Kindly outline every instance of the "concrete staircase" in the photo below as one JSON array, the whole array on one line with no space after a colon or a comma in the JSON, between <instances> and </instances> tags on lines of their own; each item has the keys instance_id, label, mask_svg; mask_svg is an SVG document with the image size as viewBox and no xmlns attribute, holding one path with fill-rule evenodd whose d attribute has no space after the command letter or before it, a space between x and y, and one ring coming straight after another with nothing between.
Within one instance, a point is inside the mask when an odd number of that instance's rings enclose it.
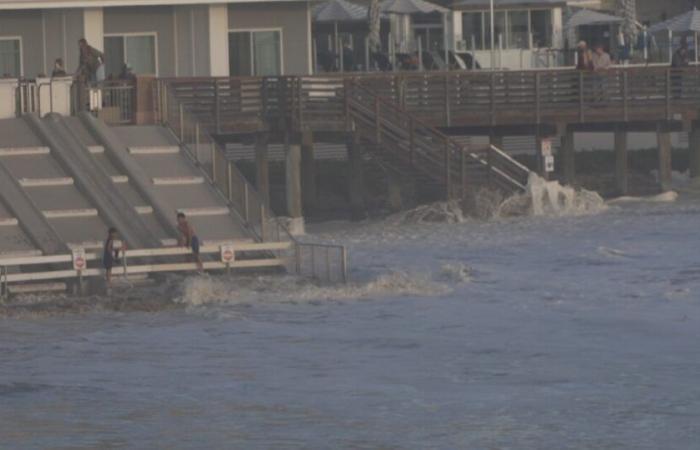
<instances>
[{"instance_id":1,"label":"concrete staircase","mask_svg":"<svg viewBox=\"0 0 700 450\"><path fill-rule=\"evenodd\" d=\"M176 244L175 215L181 211L188 215L204 246L237 241L252 242L255 238L222 195L210 184L203 171L181 149L177 140L168 129L156 126L111 128L89 115L66 118L52 114L42 119L32 115L0 121L0 135L4 136L0 149L0 256L31 256L64 253L72 248L80 247L89 250L100 250L109 226L116 226L131 248L154 248Z\"/></svg>"}]
</instances>

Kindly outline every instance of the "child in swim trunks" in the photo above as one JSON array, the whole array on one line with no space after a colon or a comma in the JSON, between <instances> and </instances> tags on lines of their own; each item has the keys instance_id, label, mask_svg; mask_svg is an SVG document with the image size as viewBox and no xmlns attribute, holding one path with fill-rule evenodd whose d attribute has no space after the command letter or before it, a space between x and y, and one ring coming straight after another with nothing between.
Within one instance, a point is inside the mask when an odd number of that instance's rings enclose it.
<instances>
[{"instance_id":1,"label":"child in swim trunks","mask_svg":"<svg viewBox=\"0 0 700 450\"><path fill-rule=\"evenodd\" d=\"M188 222L185 214L180 211L177 215L177 227L180 234L178 244L183 247L191 248L193 257L197 265L198 270L202 273L203 267L200 256L200 242L198 237L197 237L193 228Z\"/></svg>"}]
</instances>

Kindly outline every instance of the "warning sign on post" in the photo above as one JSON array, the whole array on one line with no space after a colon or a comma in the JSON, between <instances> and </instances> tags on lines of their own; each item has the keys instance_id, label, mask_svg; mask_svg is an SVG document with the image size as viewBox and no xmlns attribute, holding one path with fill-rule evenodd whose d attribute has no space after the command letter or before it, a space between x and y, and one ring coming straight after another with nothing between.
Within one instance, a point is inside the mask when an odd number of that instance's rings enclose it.
<instances>
[{"instance_id":1,"label":"warning sign on post","mask_svg":"<svg viewBox=\"0 0 700 450\"><path fill-rule=\"evenodd\" d=\"M84 271L87 267L87 263L85 250L82 248L77 248L72 251L72 256L73 266L74 270L79 271Z\"/></svg>"},{"instance_id":2,"label":"warning sign on post","mask_svg":"<svg viewBox=\"0 0 700 450\"><path fill-rule=\"evenodd\" d=\"M541 155L545 157L552 156L552 143L551 139L542 139L541 142Z\"/></svg>"},{"instance_id":3,"label":"warning sign on post","mask_svg":"<svg viewBox=\"0 0 700 450\"><path fill-rule=\"evenodd\" d=\"M222 245L220 248L221 256L221 261L226 264L230 264L234 262L235 258L235 254L233 245L227 244L226 245Z\"/></svg>"}]
</instances>

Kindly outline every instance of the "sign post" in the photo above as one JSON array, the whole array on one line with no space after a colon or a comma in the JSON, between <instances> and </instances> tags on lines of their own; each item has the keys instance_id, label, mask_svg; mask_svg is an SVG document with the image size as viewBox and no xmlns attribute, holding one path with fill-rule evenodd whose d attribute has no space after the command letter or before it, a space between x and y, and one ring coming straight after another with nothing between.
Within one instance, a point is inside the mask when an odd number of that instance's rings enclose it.
<instances>
[{"instance_id":1,"label":"sign post","mask_svg":"<svg viewBox=\"0 0 700 450\"><path fill-rule=\"evenodd\" d=\"M81 296L84 293L83 284L83 278L82 273L87 267L87 262L85 250L82 248L73 249L72 254L73 269L77 271L78 276L79 288L79 292Z\"/></svg>"},{"instance_id":2,"label":"sign post","mask_svg":"<svg viewBox=\"0 0 700 450\"><path fill-rule=\"evenodd\" d=\"M540 150L541 154L542 168L543 175L547 175L550 173L554 172L554 158L552 150L552 143L551 139L541 139L541 146Z\"/></svg>"},{"instance_id":3,"label":"sign post","mask_svg":"<svg viewBox=\"0 0 700 450\"><path fill-rule=\"evenodd\" d=\"M221 261L226 264L227 272L230 275L230 269L231 265L235 260L235 251L233 245L229 244L225 244L220 246Z\"/></svg>"}]
</instances>

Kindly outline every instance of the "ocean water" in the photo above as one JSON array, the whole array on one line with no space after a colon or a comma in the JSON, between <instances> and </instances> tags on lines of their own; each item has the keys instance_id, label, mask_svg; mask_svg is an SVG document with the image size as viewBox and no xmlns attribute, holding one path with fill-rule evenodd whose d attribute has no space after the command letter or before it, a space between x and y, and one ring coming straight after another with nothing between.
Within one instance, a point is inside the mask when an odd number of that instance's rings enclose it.
<instances>
[{"instance_id":1,"label":"ocean water","mask_svg":"<svg viewBox=\"0 0 700 450\"><path fill-rule=\"evenodd\" d=\"M700 444L700 203L682 198L676 203L629 201L588 215L558 215L443 224L378 222L325 224L311 237L345 243L351 251L352 284L340 287L321 287L291 278L180 277L148 291L125 291L111 299L27 298L0 307L0 449L119 449L698 449Z\"/></svg>"}]
</instances>

